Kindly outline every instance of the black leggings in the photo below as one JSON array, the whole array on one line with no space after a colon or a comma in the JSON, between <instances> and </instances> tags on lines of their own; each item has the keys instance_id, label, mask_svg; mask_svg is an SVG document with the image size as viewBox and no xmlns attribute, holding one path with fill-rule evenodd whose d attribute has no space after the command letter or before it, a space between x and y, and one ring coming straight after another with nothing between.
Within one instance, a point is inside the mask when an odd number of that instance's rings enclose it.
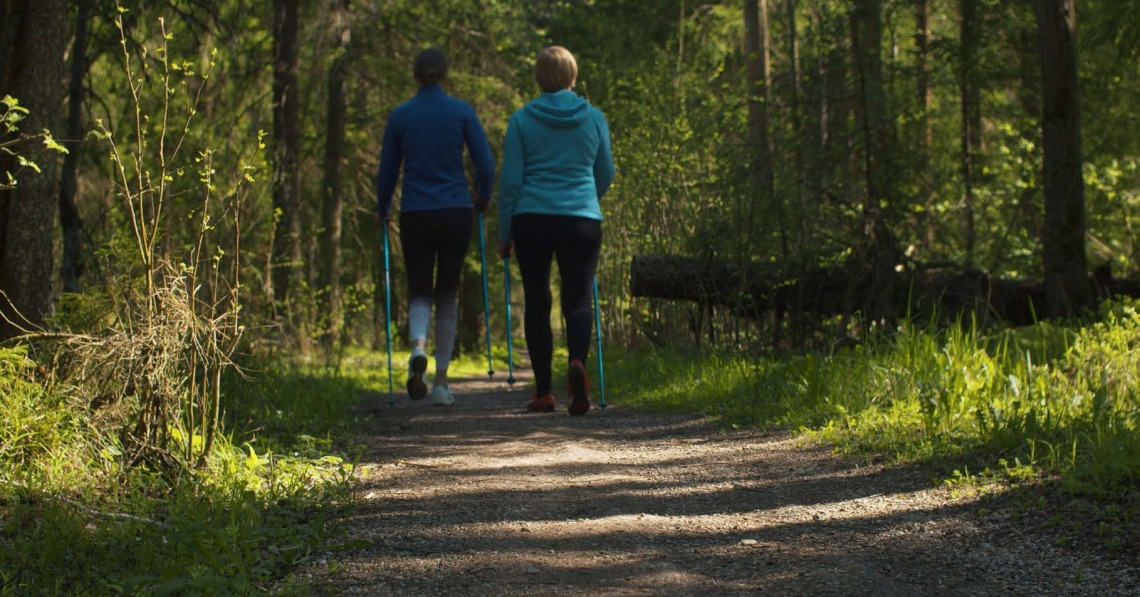
<instances>
[{"instance_id":1,"label":"black leggings","mask_svg":"<svg viewBox=\"0 0 1140 597\"><path fill-rule=\"evenodd\" d=\"M410 299L427 299L438 304L448 301L454 302L457 295L461 270L470 241L473 224L473 210L464 208L404 213L400 214L401 237Z\"/></svg>"},{"instance_id":2,"label":"black leggings","mask_svg":"<svg viewBox=\"0 0 1140 597\"><path fill-rule=\"evenodd\" d=\"M561 309L566 322L566 338L570 360L579 360L586 364L593 324L592 290L602 239L601 221L567 216L521 214L512 219L513 240L524 288L525 304L525 335L534 373L537 394L541 396L551 392L553 341L550 319L552 300L550 281L552 259L557 259L561 281Z\"/></svg>"}]
</instances>

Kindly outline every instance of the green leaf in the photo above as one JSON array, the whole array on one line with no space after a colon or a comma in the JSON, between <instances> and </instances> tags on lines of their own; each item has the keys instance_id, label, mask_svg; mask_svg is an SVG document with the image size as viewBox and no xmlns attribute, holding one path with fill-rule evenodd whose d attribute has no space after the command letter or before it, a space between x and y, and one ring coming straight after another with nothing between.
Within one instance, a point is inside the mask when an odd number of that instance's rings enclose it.
<instances>
[{"instance_id":1,"label":"green leaf","mask_svg":"<svg viewBox=\"0 0 1140 597\"><path fill-rule=\"evenodd\" d=\"M45 129L43 133L43 142L46 148L64 154L68 154L68 149L56 141L49 131Z\"/></svg>"},{"instance_id":2,"label":"green leaf","mask_svg":"<svg viewBox=\"0 0 1140 597\"><path fill-rule=\"evenodd\" d=\"M41 170L37 164L26 158L22 156L17 156L17 160L22 167L26 167L31 169L37 173L41 173Z\"/></svg>"}]
</instances>

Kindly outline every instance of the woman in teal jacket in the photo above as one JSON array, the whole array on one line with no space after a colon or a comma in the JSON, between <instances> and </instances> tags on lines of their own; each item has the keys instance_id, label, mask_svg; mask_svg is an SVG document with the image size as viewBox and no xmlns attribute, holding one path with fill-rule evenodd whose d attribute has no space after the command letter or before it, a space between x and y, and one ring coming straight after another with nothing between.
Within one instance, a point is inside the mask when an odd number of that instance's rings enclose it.
<instances>
[{"instance_id":1,"label":"woman in teal jacket","mask_svg":"<svg viewBox=\"0 0 1140 597\"><path fill-rule=\"evenodd\" d=\"M569 362L570 415L584 415L590 408L588 377L585 368L593 323L592 290L602 238L600 201L613 181L615 172L612 157L608 124L600 111L571 91L579 72L573 55L563 47L553 46L540 51L535 64L535 78L543 94L513 114L509 122L505 141L499 191L499 246L502 257L509 257L514 248L522 277L526 307L524 329L537 387L527 409L542 412L554 411L556 403L552 388L553 337L550 322L552 303L550 280L552 260L557 260L561 279L561 307L565 320Z\"/></svg>"}]
</instances>

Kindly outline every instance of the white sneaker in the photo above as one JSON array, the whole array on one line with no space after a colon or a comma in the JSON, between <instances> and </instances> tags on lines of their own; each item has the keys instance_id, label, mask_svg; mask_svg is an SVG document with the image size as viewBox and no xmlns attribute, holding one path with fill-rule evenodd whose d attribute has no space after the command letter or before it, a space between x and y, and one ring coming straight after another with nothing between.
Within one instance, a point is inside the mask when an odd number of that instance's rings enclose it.
<instances>
[{"instance_id":1,"label":"white sneaker","mask_svg":"<svg viewBox=\"0 0 1140 597\"><path fill-rule=\"evenodd\" d=\"M436 386L432 389L431 394L432 400L434 405L443 406L452 406L455 402L455 398L447 386Z\"/></svg>"}]
</instances>

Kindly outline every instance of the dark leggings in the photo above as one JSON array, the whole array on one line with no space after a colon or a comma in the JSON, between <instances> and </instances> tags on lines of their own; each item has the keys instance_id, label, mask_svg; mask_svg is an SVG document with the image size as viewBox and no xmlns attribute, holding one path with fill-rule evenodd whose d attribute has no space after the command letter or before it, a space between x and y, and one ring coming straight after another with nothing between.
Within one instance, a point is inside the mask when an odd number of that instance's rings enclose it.
<instances>
[{"instance_id":1,"label":"dark leggings","mask_svg":"<svg viewBox=\"0 0 1140 597\"><path fill-rule=\"evenodd\" d=\"M553 341L550 319L552 300L550 281L552 259L557 259L561 282L561 309L566 322L566 339L570 359L586 363L593 325L592 289L602 240L601 221L567 216L523 214L512 219L513 240L524 288L525 304L525 335L534 374L537 394L541 396L551 392Z\"/></svg>"},{"instance_id":2,"label":"dark leggings","mask_svg":"<svg viewBox=\"0 0 1140 597\"><path fill-rule=\"evenodd\" d=\"M470 240L473 224L473 212L470 208L451 209L404 213L400 214L401 238L407 275L410 299L427 299L438 305L442 302L454 301L458 291L460 274Z\"/></svg>"}]
</instances>

